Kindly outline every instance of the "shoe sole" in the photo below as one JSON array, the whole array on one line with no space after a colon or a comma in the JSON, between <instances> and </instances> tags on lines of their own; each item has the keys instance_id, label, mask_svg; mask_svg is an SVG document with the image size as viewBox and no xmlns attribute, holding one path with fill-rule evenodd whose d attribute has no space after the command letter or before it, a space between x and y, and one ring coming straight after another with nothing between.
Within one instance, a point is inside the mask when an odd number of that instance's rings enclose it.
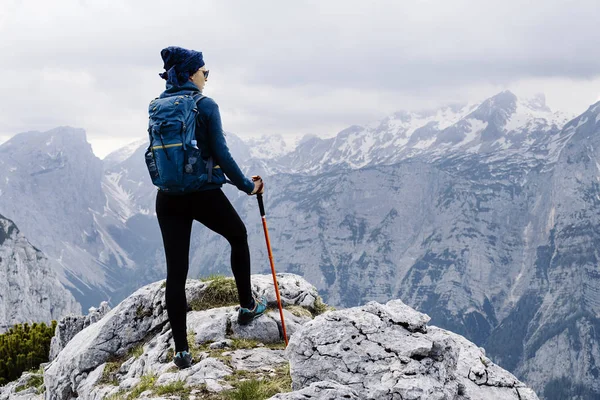
<instances>
[{"instance_id":1,"label":"shoe sole","mask_svg":"<svg viewBox=\"0 0 600 400\"><path fill-rule=\"evenodd\" d=\"M186 369L191 367L192 366L191 362L189 365L184 365L182 366L175 364L177 368L181 370L182 369Z\"/></svg>"},{"instance_id":2,"label":"shoe sole","mask_svg":"<svg viewBox=\"0 0 600 400\"><path fill-rule=\"evenodd\" d=\"M182 360L180 363L183 365L179 365L174 359L173 362L177 368L181 370L182 369L190 368L192 366L193 362L192 358L188 361L186 360Z\"/></svg>"}]
</instances>

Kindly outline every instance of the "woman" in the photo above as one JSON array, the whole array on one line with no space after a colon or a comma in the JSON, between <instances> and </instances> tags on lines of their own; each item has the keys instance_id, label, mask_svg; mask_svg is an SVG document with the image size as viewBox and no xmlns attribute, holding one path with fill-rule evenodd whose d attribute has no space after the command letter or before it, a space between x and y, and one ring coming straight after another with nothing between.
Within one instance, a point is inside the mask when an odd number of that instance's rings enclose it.
<instances>
[{"instance_id":1,"label":"woman","mask_svg":"<svg viewBox=\"0 0 600 400\"><path fill-rule=\"evenodd\" d=\"M186 337L186 323L187 303L185 293L185 286L189 264L189 252L192 223L195 220L227 239L231 246L231 266L236 282L240 303L238 318L239 324L247 324L266 311L266 302L253 297L251 289L250 272L250 256L245 225L221 189L221 184L207 183L197 191L181 195L167 194L159 190L156 199L156 211L163 239L167 264L166 297L167 310L175 345L174 363L181 369L190 367L192 360ZM198 113L196 128L196 138L199 147L210 155L236 187L250 195L263 193L264 185L261 177L246 178L230 154L223 133L218 105L212 99L205 97L197 102ZM204 88L208 75L201 52L175 47L168 47L161 51L165 72L159 75L167 81L165 92L160 96L169 96L184 92L200 94Z\"/></svg>"}]
</instances>

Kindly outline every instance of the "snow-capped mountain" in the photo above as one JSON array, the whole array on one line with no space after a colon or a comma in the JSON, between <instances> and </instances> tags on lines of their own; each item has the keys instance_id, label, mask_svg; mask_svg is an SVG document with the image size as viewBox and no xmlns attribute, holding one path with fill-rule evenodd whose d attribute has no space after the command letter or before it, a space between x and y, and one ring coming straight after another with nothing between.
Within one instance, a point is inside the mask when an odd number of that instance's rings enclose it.
<instances>
[{"instance_id":1,"label":"snow-capped mountain","mask_svg":"<svg viewBox=\"0 0 600 400\"><path fill-rule=\"evenodd\" d=\"M136 140L121 148L113 152L108 155L102 160L105 169L109 169L114 166L126 160L132 156L140 147L148 146L149 138L145 138L143 139Z\"/></svg>"},{"instance_id":2,"label":"snow-capped mountain","mask_svg":"<svg viewBox=\"0 0 600 400\"><path fill-rule=\"evenodd\" d=\"M299 273L315 284L328 302L341 307L399 298L431 316L434 324L454 331L485 347L501 365L515 371L545 399L592 398L600 393L597 381L599 349L600 282L595 250L600 239L598 215L594 210L600 202L600 169L595 148L600 148L600 104L573 120L549 110L541 96L528 102L504 91L482 103L419 113L401 112L365 127L353 126L328 139L305 137L294 150L274 159L258 159L253 154L260 144L249 146L233 134L226 136L233 154L248 175L259 174L265 178L267 215L277 270ZM101 177L95 181L104 197L90 209L106 252L115 256L110 275L124 297L126 289L164 277L164 257L154 213L155 194L143 162L144 146L108 157ZM193 231L190 253L190 278L213 273L229 273L229 247L226 241L199 225ZM254 272L267 272L269 267L256 200L227 186L225 190L247 226ZM64 233L45 223L46 233L62 239ZM5 176L18 182L28 180L29 176ZM43 197L30 204L43 211ZM96 195L96 185L79 196ZM104 271L103 263L91 267ZM69 220L69 213L57 214ZM88 249L79 243L74 247Z\"/></svg>"},{"instance_id":3,"label":"snow-capped mountain","mask_svg":"<svg viewBox=\"0 0 600 400\"><path fill-rule=\"evenodd\" d=\"M257 159L264 159L271 160L275 158L280 157L294 150L295 146L293 140L289 139L286 140L282 135L264 135L258 138L246 139L244 143L249 147L251 156Z\"/></svg>"},{"instance_id":4,"label":"snow-capped mountain","mask_svg":"<svg viewBox=\"0 0 600 400\"><path fill-rule=\"evenodd\" d=\"M0 215L0 333L2 333L14 324L28 322L44 322L49 323L53 320L57 320L68 314L81 314L81 308L69 291L65 289L59 280L49 261L44 254L30 244L13 222Z\"/></svg>"},{"instance_id":5,"label":"snow-capped mountain","mask_svg":"<svg viewBox=\"0 0 600 400\"><path fill-rule=\"evenodd\" d=\"M506 90L478 105L445 107L439 110L419 113L400 112L365 127L353 126L339 133L335 138L327 139L312 138L301 143L295 150L279 159L279 163L294 173L322 173L339 167L355 169L374 165L393 164L412 157L425 156L435 159L453 154L498 152L511 150L526 154L548 142L572 116L561 112L553 112L546 106L543 94L531 100L520 100L512 93Z\"/></svg>"}]
</instances>

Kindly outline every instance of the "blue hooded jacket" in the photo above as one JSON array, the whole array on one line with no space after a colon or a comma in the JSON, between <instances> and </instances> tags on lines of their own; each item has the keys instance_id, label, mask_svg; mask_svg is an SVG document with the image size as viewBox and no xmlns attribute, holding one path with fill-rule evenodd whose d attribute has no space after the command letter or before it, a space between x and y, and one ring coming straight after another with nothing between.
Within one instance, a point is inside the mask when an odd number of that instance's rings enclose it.
<instances>
[{"instance_id":1,"label":"blue hooded jacket","mask_svg":"<svg viewBox=\"0 0 600 400\"><path fill-rule=\"evenodd\" d=\"M219 108L215 101L211 98L206 97L198 103L198 115L196 127L196 139L199 147L202 152L203 157L207 158L211 155L215 162L238 189L249 194L254 190L254 183L245 176L233 158L227 145L223 131ZM167 83L166 89L160 96L160 98L176 95L189 94L202 94L199 89L193 82L189 81L181 85L177 86ZM206 183L200 190L208 190L220 188L222 184Z\"/></svg>"}]
</instances>

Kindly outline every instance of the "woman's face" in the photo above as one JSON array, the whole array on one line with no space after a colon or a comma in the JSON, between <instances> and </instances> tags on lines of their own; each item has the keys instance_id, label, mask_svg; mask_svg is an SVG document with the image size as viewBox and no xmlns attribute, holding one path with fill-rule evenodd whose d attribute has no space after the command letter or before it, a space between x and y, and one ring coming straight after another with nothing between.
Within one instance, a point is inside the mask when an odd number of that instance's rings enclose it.
<instances>
[{"instance_id":1,"label":"woman's face","mask_svg":"<svg viewBox=\"0 0 600 400\"><path fill-rule=\"evenodd\" d=\"M206 70L207 72L206 66L203 66L195 73L191 76L190 75L190 80L202 91L206 83L206 80L204 74Z\"/></svg>"}]
</instances>

